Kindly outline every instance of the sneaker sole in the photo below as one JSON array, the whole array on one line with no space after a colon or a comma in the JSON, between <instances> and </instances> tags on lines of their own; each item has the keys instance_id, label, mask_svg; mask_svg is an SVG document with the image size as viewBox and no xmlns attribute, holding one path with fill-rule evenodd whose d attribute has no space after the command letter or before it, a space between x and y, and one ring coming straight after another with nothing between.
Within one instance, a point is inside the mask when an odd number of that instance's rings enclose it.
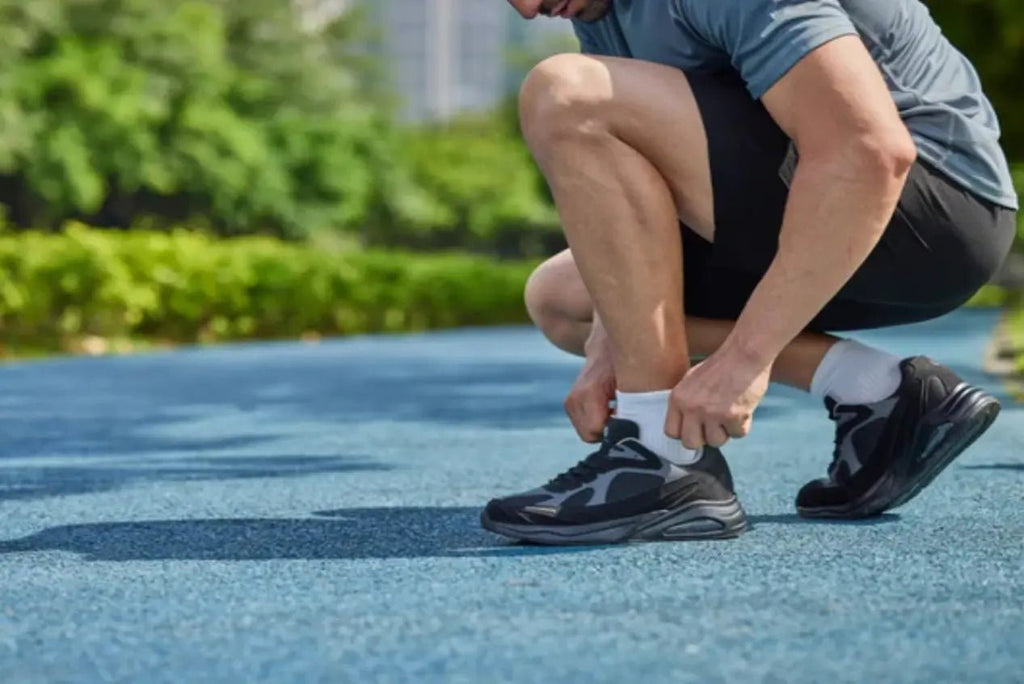
<instances>
[{"instance_id":1,"label":"sneaker sole","mask_svg":"<svg viewBox=\"0 0 1024 684\"><path fill-rule=\"evenodd\" d=\"M747 529L746 515L737 498L719 502L695 501L674 509L656 511L633 517L582 525L519 525L495 522L484 512L481 517L481 524L486 529L500 535L525 542L548 545L608 544L633 542L701 540L725 539L737 537Z\"/></svg>"},{"instance_id":2,"label":"sneaker sole","mask_svg":"<svg viewBox=\"0 0 1024 684\"><path fill-rule=\"evenodd\" d=\"M870 517L903 505L913 499L948 466L990 428L1001 410L1000 403L995 397L980 389L962 383L939 407L923 417L910 449L896 460L875 485L853 503L838 507L797 508L799 515L810 518L857 518Z\"/></svg>"}]
</instances>

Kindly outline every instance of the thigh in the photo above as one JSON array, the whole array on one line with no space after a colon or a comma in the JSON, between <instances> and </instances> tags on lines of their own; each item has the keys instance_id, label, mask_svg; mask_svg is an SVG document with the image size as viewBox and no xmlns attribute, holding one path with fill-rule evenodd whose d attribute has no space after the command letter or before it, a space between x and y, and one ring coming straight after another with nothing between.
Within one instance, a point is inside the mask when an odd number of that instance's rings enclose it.
<instances>
[{"instance_id":1,"label":"thigh","mask_svg":"<svg viewBox=\"0 0 1024 684\"><path fill-rule=\"evenodd\" d=\"M712 188L706 136L701 115L686 75L676 68L642 60L584 55L558 55L544 61L533 70L524 83L520 98L520 107L532 112L532 103L554 101L567 110L564 116L571 116L606 127L613 136L638 152L653 165L670 189L680 218L703 235L711 238L714 228ZM545 116L526 117L543 121Z\"/></svg>"},{"instance_id":2,"label":"thigh","mask_svg":"<svg viewBox=\"0 0 1024 684\"><path fill-rule=\"evenodd\" d=\"M759 276L766 271L778 249L778 240L789 192L788 182L795 167L795 156L791 142L761 103L750 96L737 72L727 71L718 73L688 73L687 78L704 121L712 189L714 232L710 254L715 266Z\"/></svg>"},{"instance_id":3,"label":"thigh","mask_svg":"<svg viewBox=\"0 0 1024 684\"><path fill-rule=\"evenodd\" d=\"M920 160L912 169L893 218L875 249L814 323L838 329L892 325L932 318L960 306L995 274L1009 250L1015 234L1015 213L975 197ZM689 82L705 122L714 203L714 245L691 247L700 258L686 258L688 289L688 306L713 306L734 317L775 258L790 185L799 158L795 147L761 104L749 97L737 75L726 73L710 75L688 74ZM714 288L714 292L706 296L700 288ZM692 301L709 295L711 302Z\"/></svg>"}]
</instances>

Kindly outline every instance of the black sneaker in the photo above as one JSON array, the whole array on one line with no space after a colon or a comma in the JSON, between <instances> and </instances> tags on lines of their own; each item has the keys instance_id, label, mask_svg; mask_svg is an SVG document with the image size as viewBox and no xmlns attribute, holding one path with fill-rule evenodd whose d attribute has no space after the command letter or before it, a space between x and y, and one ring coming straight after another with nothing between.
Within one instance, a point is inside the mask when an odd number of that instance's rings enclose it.
<instances>
[{"instance_id":1,"label":"black sneaker","mask_svg":"<svg viewBox=\"0 0 1024 684\"><path fill-rule=\"evenodd\" d=\"M613 543L631 541L712 539L737 537L746 527L746 516L734 493L731 473L720 451L714 448L703 448L699 461L685 467L674 464L651 452L638 441L639 428L631 421L613 418L607 424L604 441L598 451L542 487L519 494L491 501L482 513L481 524L485 529L517 540L547 544Z\"/></svg>"},{"instance_id":2,"label":"black sneaker","mask_svg":"<svg viewBox=\"0 0 1024 684\"><path fill-rule=\"evenodd\" d=\"M914 357L901 362L902 383L896 393L883 401L865 405L840 405L829 399L825 402L836 425L835 452L826 478L807 483L796 496L798 514L807 517L857 518L873 516L906 503L915 496L990 427L1000 411L999 400L982 390L965 383L952 371L924 357Z\"/></svg>"}]
</instances>

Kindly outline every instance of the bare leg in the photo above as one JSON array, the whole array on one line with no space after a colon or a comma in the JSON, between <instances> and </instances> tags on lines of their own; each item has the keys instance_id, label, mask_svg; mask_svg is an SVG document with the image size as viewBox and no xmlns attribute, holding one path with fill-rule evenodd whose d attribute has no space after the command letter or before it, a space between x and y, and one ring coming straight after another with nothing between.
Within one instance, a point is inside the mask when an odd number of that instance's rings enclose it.
<instances>
[{"instance_id":1,"label":"bare leg","mask_svg":"<svg viewBox=\"0 0 1024 684\"><path fill-rule=\"evenodd\" d=\"M532 319L550 341L564 351L582 356L593 318L593 305L577 269L570 250L566 250L548 260L535 271L528 282L526 290L526 304ZM780 355L773 367L771 380L808 391L815 371L827 351L838 339L831 336L805 333L797 337ZM686 336L690 353L694 356L708 356L719 347L731 330L733 322L701 318L690 316L685 319Z\"/></svg>"},{"instance_id":2,"label":"bare leg","mask_svg":"<svg viewBox=\"0 0 1024 684\"><path fill-rule=\"evenodd\" d=\"M680 213L703 213L704 232L713 234L712 222L706 219L710 196L710 176L703 125L686 77L677 70L631 60L599 59L576 55L559 55L536 66L524 84L520 101L525 138L551 187L580 275L608 332L619 388L627 393L672 389L689 368L689 356L683 323L681 238L677 223ZM674 141L667 154L665 140Z\"/></svg>"}]
</instances>

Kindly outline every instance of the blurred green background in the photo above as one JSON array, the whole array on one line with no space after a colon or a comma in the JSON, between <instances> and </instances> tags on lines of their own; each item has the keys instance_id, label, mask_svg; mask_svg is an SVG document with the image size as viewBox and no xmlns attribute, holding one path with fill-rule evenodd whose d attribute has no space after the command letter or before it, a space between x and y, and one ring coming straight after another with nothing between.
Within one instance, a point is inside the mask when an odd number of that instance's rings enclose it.
<instances>
[{"instance_id":1,"label":"blurred green background","mask_svg":"<svg viewBox=\"0 0 1024 684\"><path fill-rule=\"evenodd\" d=\"M61 351L103 352L156 344L344 334L525 321L520 291L533 264L564 245L545 184L520 140L512 94L529 65L549 54L576 48L567 27L514 21L504 0L378 0L374 2L249 0L0 0L0 343L6 355ZM1013 161L1024 162L1024 16L1021 0L932 0L927 3L949 37L974 60L1003 123L1005 148ZM470 65L449 72L493 88L482 96L456 82L397 68L432 60L443 66L460 55ZM431 37L458 40L457 50L425 58L410 47ZM467 14L482 27L501 30L500 63L495 66L493 41L473 23L453 34L443 22L466 21ZM978 302L1011 306L1021 300L1011 287L985 289Z\"/></svg>"}]
</instances>

